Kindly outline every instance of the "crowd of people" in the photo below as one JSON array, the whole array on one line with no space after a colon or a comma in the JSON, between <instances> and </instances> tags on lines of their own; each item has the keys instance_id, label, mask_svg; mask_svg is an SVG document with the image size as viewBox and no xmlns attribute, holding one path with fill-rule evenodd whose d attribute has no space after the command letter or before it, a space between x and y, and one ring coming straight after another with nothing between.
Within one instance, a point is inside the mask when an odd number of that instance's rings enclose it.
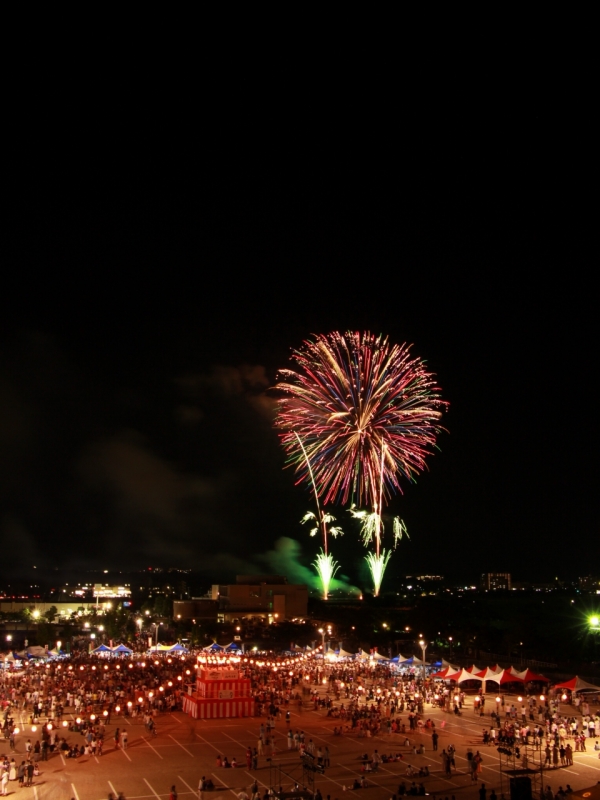
<instances>
[{"instance_id":1,"label":"crowd of people","mask_svg":"<svg viewBox=\"0 0 600 800\"><path fill-rule=\"evenodd\" d=\"M195 683L197 668L210 659L192 654L182 657L140 657L108 660L80 655L69 659L30 664L23 668L6 670L0 691L3 735L12 752L24 751L25 759L0 757L0 790L13 780L28 786L40 772L40 763L59 753L65 758L101 757L108 748L127 749L127 731L121 723L110 735L107 730L122 717L143 723L148 731L156 733L159 714L179 709L187 686ZM444 682L409 673L404 674L385 664L354 662L331 664L319 658L272 656L267 659L247 656L234 661L242 676L249 678L257 716L261 718L257 742L247 749L244 767L256 770L259 756L276 753L275 724L284 725L287 749L312 756L318 765L329 766L329 748L316 745L301 730L292 727L290 711L307 706L334 720L333 735L370 739L388 735L396 744L387 753L364 755L356 779L361 787L382 762L405 761L407 779L427 778L429 770L410 763L410 755L424 754L425 735L430 736L434 752L440 735L433 720L425 711L427 706L462 713L467 695ZM484 694L474 696L473 712L490 720L483 733L482 746L506 747L527 761L529 744L539 749L546 769L571 765L574 752L585 749L600 731L600 716L584 703L566 715L559 694L539 695L524 693L518 705L505 703L504 695L487 710ZM455 767L452 744L441 753L442 771L451 772ZM478 750L468 762L472 781L477 782L483 756ZM236 768L236 759L223 754L217 760L217 767ZM397 794L421 794L421 785L413 781Z\"/></svg>"}]
</instances>

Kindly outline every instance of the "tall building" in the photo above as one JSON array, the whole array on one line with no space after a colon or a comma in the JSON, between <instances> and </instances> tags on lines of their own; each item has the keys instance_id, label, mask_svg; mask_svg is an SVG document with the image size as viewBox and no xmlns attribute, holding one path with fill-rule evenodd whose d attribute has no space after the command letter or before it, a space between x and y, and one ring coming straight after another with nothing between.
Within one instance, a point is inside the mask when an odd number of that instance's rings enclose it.
<instances>
[{"instance_id":1,"label":"tall building","mask_svg":"<svg viewBox=\"0 0 600 800\"><path fill-rule=\"evenodd\" d=\"M511 590L511 573L484 573L482 576L482 588L489 591L502 590Z\"/></svg>"}]
</instances>

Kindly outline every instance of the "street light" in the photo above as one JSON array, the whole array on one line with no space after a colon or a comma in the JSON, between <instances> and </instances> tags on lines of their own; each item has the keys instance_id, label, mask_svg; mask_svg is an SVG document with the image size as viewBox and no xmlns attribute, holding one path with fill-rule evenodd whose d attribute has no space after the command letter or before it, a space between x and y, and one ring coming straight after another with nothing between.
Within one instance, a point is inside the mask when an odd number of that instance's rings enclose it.
<instances>
[{"instance_id":1,"label":"street light","mask_svg":"<svg viewBox=\"0 0 600 800\"><path fill-rule=\"evenodd\" d=\"M453 638L454 637L450 636L448 638L450 650L450 656L449 654L450 662L452 659L452 646Z\"/></svg>"},{"instance_id":2,"label":"street light","mask_svg":"<svg viewBox=\"0 0 600 800\"><path fill-rule=\"evenodd\" d=\"M323 657L325 654L325 632L323 628L319 628L318 631L322 636L322 645Z\"/></svg>"},{"instance_id":3,"label":"street light","mask_svg":"<svg viewBox=\"0 0 600 800\"><path fill-rule=\"evenodd\" d=\"M422 650L423 664L423 680L425 683L426 677L426 668L425 664L426 660L426 655L427 643L423 640L425 639L420 639L419 642L419 646L420 644Z\"/></svg>"},{"instance_id":4,"label":"street light","mask_svg":"<svg viewBox=\"0 0 600 800\"><path fill-rule=\"evenodd\" d=\"M155 649L157 652L158 648L158 632L159 626L163 624L162 622L153 622L155 623L151 623L155 626Z\"/></svg>"}]
</instances>

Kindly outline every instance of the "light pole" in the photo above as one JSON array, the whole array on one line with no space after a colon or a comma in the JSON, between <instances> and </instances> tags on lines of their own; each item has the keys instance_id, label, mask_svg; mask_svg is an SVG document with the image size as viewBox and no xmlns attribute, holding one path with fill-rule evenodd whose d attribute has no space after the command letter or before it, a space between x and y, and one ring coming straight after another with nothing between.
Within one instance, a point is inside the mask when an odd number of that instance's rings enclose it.
<instances>
[{"instance_id":1,"label":"light pole","mask_svg":"<svg viewBox=\"0 0 600 800\"><path fill-rule=\"evenodd\" d=\"M449 658L450 662L452 659L452 647L453 637L451 636L448 637L449 643L450 653Z\"/></svg>"},{"instance_id":2,"label":"light pole","mask_svg":"<svg viewBox=\"0 0 600 800\"><path fill-rule=\"evenodd\" d=\"M322 646L323 658L325 654L325 632L323 628L319 628L318 631L321 634L322 638Z\"/></svg>"},{"instance_id":3,"label":"light pole","mask_svg":"<svg viewBox=\"0 0 600 800\"><path fill-rule=\"evenodd\" d=\"M153 622L155 623L151 623L155 626L155 649L157 652L158 648L158 634L159 626L162 625L162 622Z\"/></svg>"},{"instance_id":4,"label":"light pole","mask_svg":"<svg viewBox=\"0 0 600 800\"><path fill-rule=\"evenodd\" d=\"M423 639L419 639L419 644L422 650L423 666L423 681L425 684L426 676L426 665L425 667L427 643Z\"/></svg>"}]
</instances>

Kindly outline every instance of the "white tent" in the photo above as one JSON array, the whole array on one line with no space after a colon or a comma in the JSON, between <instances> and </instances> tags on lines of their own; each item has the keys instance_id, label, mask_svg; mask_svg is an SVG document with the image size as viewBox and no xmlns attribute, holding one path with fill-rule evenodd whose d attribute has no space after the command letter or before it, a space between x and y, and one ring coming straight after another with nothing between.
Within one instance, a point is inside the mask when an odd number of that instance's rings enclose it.
<instances>
[{"instance_id":1,"label":"white tent","mask_svg":"<svg viewBox=\"0 0 600 800\"><path fill-rule=\"evenodd\" d=\"M482 679L464 669L462 669L460 673L456 675L451 676L453 680L454 680L458 683L464 682L468 680L472 680L481 681Z\"/></svg>"},{"instance_id":2,"label":"white tent","mask_svg":"<svg viewBox=\"0 0 600 800\"><path fill-rule=\"evenodd\" d=\"M379 661L389 661L389 658L383 656L377 652L375 652L372 657L376 660Z\"/></svg>"},{"instance_id":3,"label":"white tent","mask_svg":"<svg viewBox=\"0 0 600 800\"><path fill-rule=\"evenodd\" d=\"M452 664L444 659L442 659L442 669L446 668L450 668L453 672L457 672L461 669L457 666Z\"/></svg>"}]
</instances>

